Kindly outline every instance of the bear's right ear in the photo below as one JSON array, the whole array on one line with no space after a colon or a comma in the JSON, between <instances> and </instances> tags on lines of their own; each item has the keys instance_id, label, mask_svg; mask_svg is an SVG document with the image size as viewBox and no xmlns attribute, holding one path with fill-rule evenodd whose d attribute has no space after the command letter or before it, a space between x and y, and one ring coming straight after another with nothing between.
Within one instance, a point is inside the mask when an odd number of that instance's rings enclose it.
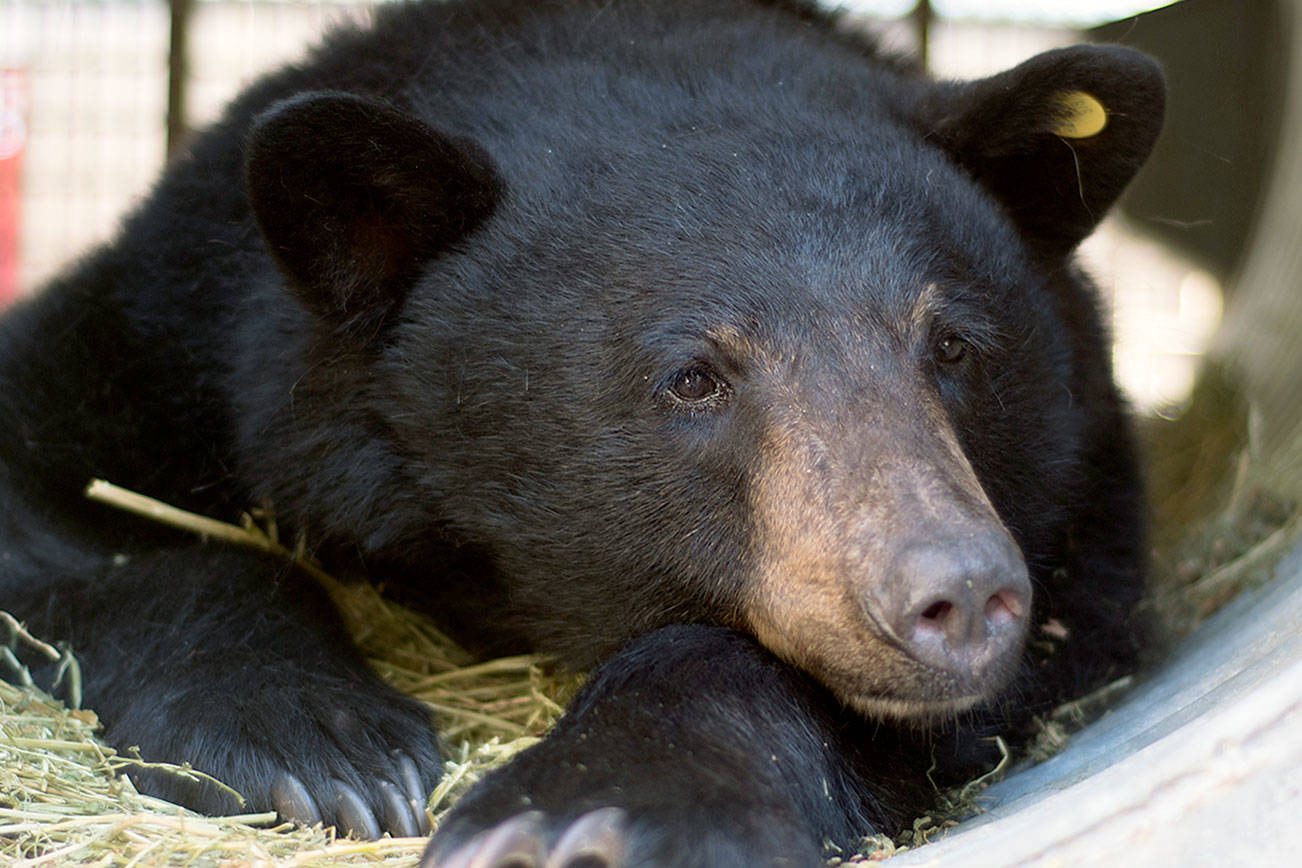
<instances>
[{"instance_id":1,"label":"bear's right ear","mask_svg":"<svg viewBox=\"0 0 1302 868\"><path fill-rule=\"evenodd\" d=\"M402 300L424 264L469 233L490 214L501 195L501 185L489 158L474 144L444 136L413 117L376 100L345 93L306 93L278 103L256 119L246 142L245 180L252 210L268 246L294 292L307 308L330 324L352 332L372 333Z\"/></svg>"}]
</instances>

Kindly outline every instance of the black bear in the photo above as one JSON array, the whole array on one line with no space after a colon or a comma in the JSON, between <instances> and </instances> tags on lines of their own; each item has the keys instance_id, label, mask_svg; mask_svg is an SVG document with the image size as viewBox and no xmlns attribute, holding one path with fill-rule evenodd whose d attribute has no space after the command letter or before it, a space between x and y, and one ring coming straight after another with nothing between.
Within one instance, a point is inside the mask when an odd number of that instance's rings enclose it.
<instances>
[{"instance_id":1,"label":"black bear","mask_svg":"<svg viewBox=\"0 0 1302 868\"><path fill-rule=\"evenodd\" d=\"M43 636L71 642L109 741L213 773L260 807L368 835L420 833L425 794L441 772L437 738L422 707L387 688L364 665L318 586L277 557L197 541L83 499L95 476L221 518L266 501L337 575L373 575L482 653L536 648L593 674L552 735L474 789L430 843L427 865L817 865L823 848L908 819L947 781L985 760L984 737L1134 664L1143 630L1132 614L1143 588L1141 487L1095 294L1071 256L1146 158L1161 123L1164 83L1153 61L1119 46L1051 50L986 81L936 84L911 75L810 3L749 0L470 0L382 7L367 28L337 32L304 62L260 80L174 161L116 238L6 317L0 335L0 604ZM165 779L145 783L202 810L234 808L217 788Z\"/></svg>"}]
</instances>

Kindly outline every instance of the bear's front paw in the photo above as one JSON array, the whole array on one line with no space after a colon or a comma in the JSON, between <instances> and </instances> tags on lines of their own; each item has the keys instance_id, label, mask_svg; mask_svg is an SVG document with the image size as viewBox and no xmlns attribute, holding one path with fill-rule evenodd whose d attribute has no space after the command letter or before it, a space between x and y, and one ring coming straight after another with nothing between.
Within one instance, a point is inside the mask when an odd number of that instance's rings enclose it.
<instances>
[{"instance_id":1,"label":"bear's front paw","mask_svg":"<svg viewBox=\"0 0 1302 868\"><path fill-rule=\"evenodd\" d=\"M209 783L151 769L131 772L141 789L209 814L273 809L284 819L307 825L322 823L355 838L376 839L386 832L398 838L428 834L425 799L442 772L437 738L424 708L371 678L337 679L323 675L274 684L246 672L244 678L256 684L251 697L240 697L231 684L227 690L190 689L173 695L171 701L155 702L149 715L143 701L112 717L106 736L117 745L138 745L143 758L189 763L237 791L244 799L240 803L228 791ZM156 686L154 700L167 692Z\"/></svg>"},{"instance_id":2,"label":"bear's front paw","mask_svg":"<svg viewBox=\"0 0 1302 868\"><path fill-rule=\"evenodd\" d=\"M624 864L628 827L625 812L614 806L589 811L568 824L549 821L542 812L533 811L518 815L462 841L438 836L431 842L420 863L420 868L621 868Z\"/></svg>"}]
</instances>

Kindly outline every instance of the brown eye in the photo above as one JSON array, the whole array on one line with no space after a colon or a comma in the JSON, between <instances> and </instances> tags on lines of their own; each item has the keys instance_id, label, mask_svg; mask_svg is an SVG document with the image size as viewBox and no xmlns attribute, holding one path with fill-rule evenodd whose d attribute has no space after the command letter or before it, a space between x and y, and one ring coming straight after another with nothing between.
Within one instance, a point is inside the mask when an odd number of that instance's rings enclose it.
<instances>
[{"instance_id":1,"label":"brown eye","mask_svg":"<svg viewBox=\"0 0 1302 868\"><path fill-rule=\"evenodd\" d=\"M938 362L945 364L954 364L960 361L965 357L968 347L967 342L956 335L951 334L944 337L935 345L935 356Z\"/></svg>"},{"instance_id":2,"label":"brown eye","mask_svg":"<svg viewBox=\"0 0 1302 868\"><path fill-rule=\"evenodd\" d=\"M716 394L720 389L719 383L706 372L698 368L691 368L680 371L675 377L670 387L674 396L682 401L695 402L702 401Z\"/></svg>"}]
</instances>

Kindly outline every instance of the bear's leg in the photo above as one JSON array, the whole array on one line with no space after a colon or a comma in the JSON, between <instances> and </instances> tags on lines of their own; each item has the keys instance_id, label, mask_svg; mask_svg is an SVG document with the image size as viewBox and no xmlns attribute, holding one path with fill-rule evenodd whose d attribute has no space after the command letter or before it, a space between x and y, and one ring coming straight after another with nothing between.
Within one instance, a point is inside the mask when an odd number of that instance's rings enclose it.
<instances>
[{"instance_id":1,"label":"bear's leg","mask_svg":"<svg viewBox=\"0 0 1302 868\"><path fill-rule=\"evenodd\" d=\"M247 799L243 804L218 787L166 773L127 771L143 789L211 814L275 809L289 819L335 825L358 836L417 835L425 831L424 800L441 772L437 740L426 711L379 680L363 661L321 588L278 559L239 549L196 546L105 559L88 571L51 568L48 562L5 589L4 605L39 637L70 642L84 677L84 703L102 718L105 738L122 751L137 745L143 760L185 763L230 785Z\"/></svg>"},{"instance_id":2,"label":"bear's leg","mask_svg":"<svg viewBox=\"0 0 1302 868\"><path fill-rule=\"evenodd\" d=\"M822 864L823 841L845 844L871 831L882 816L849 763L845 734L833 718L837 705L822 690L741 635L717 626L675 626L648 633L601 666L548 737L478 784L453 811L427 850L422 866L600 865L745 866Z\"/></svg>"}]
</instances>

